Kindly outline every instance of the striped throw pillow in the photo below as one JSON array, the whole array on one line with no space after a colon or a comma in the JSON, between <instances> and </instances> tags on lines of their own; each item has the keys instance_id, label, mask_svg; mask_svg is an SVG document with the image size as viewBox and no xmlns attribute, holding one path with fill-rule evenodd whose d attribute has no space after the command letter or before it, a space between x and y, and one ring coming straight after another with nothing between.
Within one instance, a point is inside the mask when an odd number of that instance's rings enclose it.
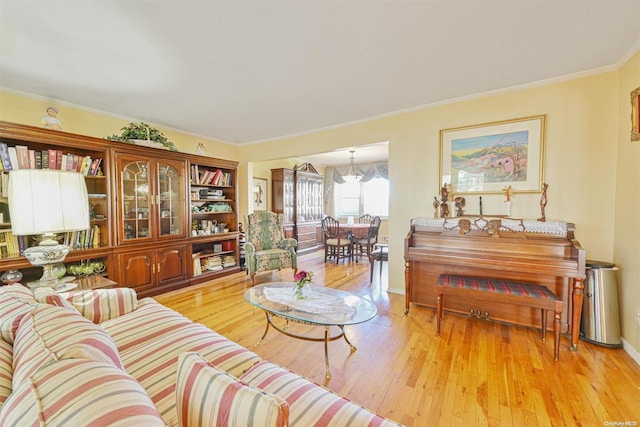
<instances>
[{"instance_id":1,"label":"striped throw pillow","mask_svg":"<svg viewBox=\"0 0 640 427\"><path fill-rule=\"evenodd\" d=\"M12 366L13 358L13 349L11 344L10 344L0 337L0 408L11 393L12 389L12 382L13 370Z\"/></svg>"},{"instance_id":2,"label":"striped throw pillow","mask_svg":"<svg viewBox=\"0 0 640 427\"><path fill-rule=\"evenodd\" d=\"M16 388L0 409L0 425L6 426L165 426L155 407L137 381L124 371L109 364L88 360L72 359L51 363L41 368Z\"/></svg>"},{"instance_id":3,"label":"striped throw pillow","mask_svg":"<svg viewBox=\"0 0 640 427\"><path fill-rule=\"evenodd\" d=\"M229 427L259 426L263 427L276 426L281 427L288 426L288 404L278 396L260 391L239 381L229 374L211 365L194 352L189 352L179 355L176 390L176 403L178 411L178 419L182 426Z\"/></svg>"},{"instance_id":4,"label":"striped throw pillow","mask_svg":"<svg viewBox=\"0 0 640 427\"><path fill-rule=\"evenodd\" d=\"M49 287L42 287L34 289L33 293L36 300L40 303L63 307L74 310L74 306L65 299L57 292L53 289Z\"/></svg>"},{"instance_id":5,"label":"striped throw pillow","mask_svg":"<svg viewBox=\"0 0 640 427\"><path fill-rule=\"evenodd\" d=\"M289 419L292 426L314 426L333 427L356 426L373 426L397 427L401 425L381 416L343 397L292 372L270 362L262 361L255 365L238 379L260 390L270 393L276 393L287 401L290 407Z\"/></svg>"},{"instance_id":6,"label":"striped throw pillow","mask_svg":"<svg viewBox=\"0 0 640 427\"><path fill-rule=\"evenodd\" d=\"M14 285L0 286L0 335L11 345L14 341L15 332L22 316L35 308L38 304L30 290L26 287L20 284L12 284Z\"/></svg>"},{"instance_id":7,"label":"striped throw pillow","mask_svg":"<svg viewBox=\"0 0 640 427\"><path fill-rule=\"evenodd\" d=\"M67 301L86 318L97 324L104 322L110 319L118 317L134 311L137 306L137 295L134 289L128 288L114 288L110 289L82 290L63 293L59 295Z\"/></svg>"},{"instance_id":8,"label":"striped throw pillow","mask_svg":"<svg viewBox=\"0 0 640 427\"><path fill-rule=\"evenodd\" d=\"M45 364L67 357L74 357L67 354L73 347L88 348L100 353L99 360L109 360L114 367L124 370L117 348L111 337L100 328L74 310L43 304L24 316L18 326L13 349L14 353L14 364L13 387L15 388Z\"/></svg>"}]
</instances>

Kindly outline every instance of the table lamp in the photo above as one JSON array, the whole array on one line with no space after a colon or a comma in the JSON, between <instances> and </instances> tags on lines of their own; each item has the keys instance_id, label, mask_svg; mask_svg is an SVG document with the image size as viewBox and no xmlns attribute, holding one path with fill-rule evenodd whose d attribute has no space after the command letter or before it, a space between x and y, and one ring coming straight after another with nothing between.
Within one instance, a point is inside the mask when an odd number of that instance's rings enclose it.
<instances>
[{"instance_id":1,"label":"table lamp","mask_svg":"<svg viewBox=\"0 0 640 427\"><path fill-rule=\"evenodd\" d=\"M53 271L53 265L62 262L70 250L68 246L59 244L56 233L84 230L89 228L89 212L87 191L84 176L78 172L41 169L23 169L10 172L9 177L8 194L12 233L18 236L37 236L38 245L25 249L22 254L35 266L43 266L43 274L39 281L28 283L29 287L49 286L56 288L59 283Z\"/></svg>"}]
</instances>

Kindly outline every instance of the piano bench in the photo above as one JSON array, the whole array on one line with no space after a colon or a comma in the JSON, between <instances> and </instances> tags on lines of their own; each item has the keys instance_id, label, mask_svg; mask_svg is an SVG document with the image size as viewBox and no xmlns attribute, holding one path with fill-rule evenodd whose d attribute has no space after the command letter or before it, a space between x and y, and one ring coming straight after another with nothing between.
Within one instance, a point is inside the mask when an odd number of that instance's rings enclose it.
<instances>
[{"instance_id":1,"label":"piano bench","mask_svg":"<svg viewBox=\"0 0 640 427\"><path fill-rule=\"evenodd\" d=\"M553 328L554 332L554 360L559 361L560 320L563 306L563 301L545 286L534 284L501 279L486 278L441 274L436 285L436 335L440 337L442 313L444 302L444 295L458 296L469 296L475 294L482 300L503 303L507 303L541 309L542 317L542 339L546 341L547 310L553 310L554 314Z\"/></svg>"}]
</instances>

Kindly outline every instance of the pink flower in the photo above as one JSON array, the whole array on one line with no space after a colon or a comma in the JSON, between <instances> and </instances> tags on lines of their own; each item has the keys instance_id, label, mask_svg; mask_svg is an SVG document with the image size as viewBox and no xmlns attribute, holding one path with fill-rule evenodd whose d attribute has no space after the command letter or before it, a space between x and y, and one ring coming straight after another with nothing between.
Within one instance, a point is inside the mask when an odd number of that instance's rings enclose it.
<instances>
[{"instance_id":1,"label":"pink flower","mask_svg":"<svg viewBox=\"0 0 640 427\"><path fill-rule=\"evenodd\" d=\"M311 282L313 276L313 272L308 272L304 270L300 270L294 277L300 286L303 285L308 282Z\"/></svg>"}]
</instances>

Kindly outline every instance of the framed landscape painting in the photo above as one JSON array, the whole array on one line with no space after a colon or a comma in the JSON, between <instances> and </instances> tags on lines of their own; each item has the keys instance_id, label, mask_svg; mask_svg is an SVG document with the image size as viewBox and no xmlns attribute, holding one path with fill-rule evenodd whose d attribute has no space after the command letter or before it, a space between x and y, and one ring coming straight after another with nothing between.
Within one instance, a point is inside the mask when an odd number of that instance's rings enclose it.
<instances>
[{"instance_id":1,"label":"framed landscape painting","mask_svg":"<svg viewBox=\"0 0 640 427\"><path fill-rule=\"evenodd\" d=\"M439 188L445 184L451 184L454 194L500 194L503 188L510 186L516 192L542 192L544 169L544 155L545 115L536 116L442 130L440 132L440 179Z\"/></svg>"}]
</instances>

